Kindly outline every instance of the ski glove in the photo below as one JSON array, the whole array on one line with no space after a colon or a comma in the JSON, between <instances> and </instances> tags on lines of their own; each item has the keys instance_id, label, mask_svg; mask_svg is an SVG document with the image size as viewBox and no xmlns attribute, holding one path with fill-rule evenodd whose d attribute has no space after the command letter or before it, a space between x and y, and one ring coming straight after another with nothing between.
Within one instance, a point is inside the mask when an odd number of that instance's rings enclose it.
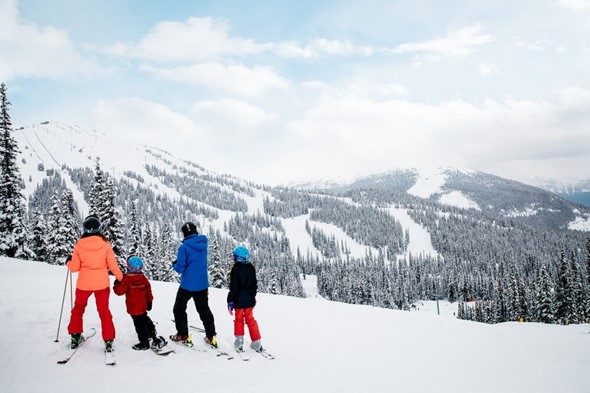
<instances>
[{"instance_id":1,"label":"ski glove","mask_svg":"<svg viewBox=\"0 0 590 393\"><path fill-rule=\"evenodd\" d=\"M233 302L229 302L228 305L228 311L230 315L233 315L234 306Z\"/></svg>"},{"instance_id":2,"label":"ski glove","mask_svg":"<svg viewBox=\"0 0 590 393\"><path fill-rule=\"evenodd\" d=\"M150 301L151 302L147 302L147 310L150 311L151 311L152 307L152 302Z\"/></svg>"}]
</instances>

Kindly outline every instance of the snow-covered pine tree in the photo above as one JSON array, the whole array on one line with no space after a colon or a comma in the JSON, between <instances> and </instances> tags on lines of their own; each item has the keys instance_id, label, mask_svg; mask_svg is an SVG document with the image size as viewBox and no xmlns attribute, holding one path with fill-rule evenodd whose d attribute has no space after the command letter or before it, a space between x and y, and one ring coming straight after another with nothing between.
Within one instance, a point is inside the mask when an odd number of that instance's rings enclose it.
<instances>
[{"instance_id":1,"label":"snow-covered pine tree","mask_svg":"<svg viewBox=\"0 0 590 393\"><path fill-rule=\"evenodd\" d=\"M101 211L101 207L103 203L102 199L104 190L106 186L105 183L104 173L100 166L100 159L97 158L95 168L94 180L90 189L88 199L89 197L89 214L96 215L100 220Z\"/></svg>"},{"instance_id":2,"label":"snow-covered pine tree","mask_svg":"<svg viewBox=\"0 0 590 393\"><path fill-rule=\"evenodd\" d=\"M572 311L573 305L572 288L570 266L567 262L564 251L562 249L560 256L560 260L558 268L558 273L556 282L555 299L555 317L557 322L561 324L569 324L572 320Z\"/></svg>"},{"instance_id":3,"label":"snow-covered pine tree","mask_svg":"<svg viewBox=\"0 0 590 393\"><path fill-rule=\"evenodd\" d=\"M64 246L66 249L73 250L73 249L81 234L80 227L81 218L78 209L76 202L74 200L72 192L68 189L63 192L61 212L62 214L62 226Z\"/></svg>"},{"instance_id":4,"label":"snow-covered pine tree","mask_svg":"<svg viewBox=\"0 0 590 393\"><path fill-rule=\"evenodd\" d=\"M129 238L128 250L128 254L138 254L140 249L141 235L138 219L137 204L136 200L131 201L131 210L129 220L129 233L128 240Z\"/></svg>"},{"instance_id":5,"label":"snow-covered pine tree","mask_svg":"<svg viewBox=\"0 0 590 393\"><path fill-rule=\"evenodd\" d=\"M158 264L159 276L159 280L168 282L172 282L176 281L177 274L173 271L172 264L176 257L176 251L172 234L171 226L164 223L162 232L161 241L160 254Z\"/></svg>"},{"instance_id":6,"label":"snow-covered pine tree","mask_svg":"<svg viewBox=\"0 0 590 393\"><path fill-rule=\"evenodd\" d=\"M48 248L47 237L47 223L37 200L34 205L30 233L32 234L30 242L30 246L35 255L35 259L39 261L47 261L48 253L47 246Z\"/></svg>"},{"instance_id":7,"label":"snow-covered pine tree","mask_svg":"<svg viewBox=\"0 0 590 393\"><path fill-rule=\"evenodd\" d=\"M553 323L554 321L553 301L552 296L550 279L545 266L544 265L540 268L537 284L535 316L536 321L544 323Z\"/></svg>"},{"instance_id":8,"label":"snow-covered pine tree","mask_svg":"<svg viewBox=\"0 0 590 393\"><path fill-rule=\"evenodd\" d=\"M586 303L585 290L582 277L580 273L575 254L572 252L570 259L570 279L572 294L572 315L570 323L580 323L584 322L585 318Z\"/></svg>"},{"instance_id":9,"label":"snow-covered pine tree","mask_svg":"<svg viewBox=\"0 0 590 393\"><path fill-rule=\"evenodd\" d=\"M35 200L32 211L31 226L29 230L31 234L30 245L31 249L35 254L35 260L40 261L47 261L47 223L39 205L39 201Z\"/></svg>"},{"instance_id":10,"label":"snow-covered pine tree","mask_svg":"<svg viewBox=\"0 0 590 393\"><path fill-rule=\"evenodd\" d=\"M51 198L51 206L49 215L47 236L48 240L48 258L47 262L51 264L63 265L71 254L73 247L66 244L65 233L63 229L65 222L62 211L62 205L59 190L55 190Z\"/></svg>"},{"instance_id":11,"label":"snow-covered pine tree","mask_svg":"<svg viewBox=\"0 0 590 393\"><path fill-rule=\"evenodd\" d=\"M99 198L100 204L98 207L98 216L101 222L101 230L109 242L121 268L125 267L126 256L123 247L123 227L120 213L115 203L116 195L116 187L113 178L104 173L105 180L103 188Z\"/></svg>"},{"instance_id":12,"label":"snow-covered pine tree","mask_svg":"<svg viewBox=\"0 0 590 393\"><path fill-rule=\"evenodd\" d=\"M586 308L585 321L590 323L590 237L588 237L586 244L587 259L586 262L586 279L585 283L586 293Z\"/></svg>"},{"instance_id":13,"label":"snow-covered pine tree","mask_svg":"<svg viewBox=\"0 0 590 393\"><path fill-rule=\"evenodd\" d=\"M215 288L227 288L226 274L226 270L220 256L217 238L213 235L213 240L210 244L210 254L209 274L211 286Z\"/></svg>"},{"instance_id":14,"label":"snow-covered pine tree","mask_svg":"<svg viewBox=\"0 0 590 393\"><path fill-rule=\"evenodd\" d=\"M5 255L9 257L26 258L31 257L33 253L27 245L27 231L25 199L21 191L23 183L16 161L19 152L17 143L12 134L12 124L8 108L10 104L7 97L6 86L3 82L0 86L0 255Z\"/></svg>"},{"instance_id":15,"label":"snow-covered pine tree","mask_svg":"<svg viewBox=\"0 0 590 393\"><path fill-rule=\"evenodd\" d=\"M144 261L144 274L148 279L152 279L155 271L155 254L154 245L155 243L152 236L152 227L150 223L147 223L143 231L143 240L141 249L142 251L140 256Z\"/></svg>"}]
</instances>

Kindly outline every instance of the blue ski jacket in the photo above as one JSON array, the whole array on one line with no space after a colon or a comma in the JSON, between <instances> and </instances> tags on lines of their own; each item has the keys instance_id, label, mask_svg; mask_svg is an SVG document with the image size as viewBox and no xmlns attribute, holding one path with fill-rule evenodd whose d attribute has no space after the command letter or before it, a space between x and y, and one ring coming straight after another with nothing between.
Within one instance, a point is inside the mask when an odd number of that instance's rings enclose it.
<instances>
[{"instance_id":1,"label":"blue ski jacket","mask_svg":"<svg viewBox=\"0 0 590 393\"><path fill-rule=\"evenodd\" d=\"M209 288L207 263L208 247L208 238L204 235L193 234L185 238L180 245L177 255L177 261L173 266L174 270L181 274L181 278L180 287L190 291L199 291Z\"/></svg>"}]
</instances>

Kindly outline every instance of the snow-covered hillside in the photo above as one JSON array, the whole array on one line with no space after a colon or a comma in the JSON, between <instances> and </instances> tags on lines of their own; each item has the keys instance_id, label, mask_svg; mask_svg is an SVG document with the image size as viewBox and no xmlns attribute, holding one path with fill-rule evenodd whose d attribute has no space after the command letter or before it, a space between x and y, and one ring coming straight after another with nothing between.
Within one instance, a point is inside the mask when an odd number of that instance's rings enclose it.
<instances>
[{"instance_id":1,"label":"snow-covered hillside","mask_svg":"<svg viewBox=\"0 0 590 393\"><path fill-rule=\"evenodd\" d=\"M171 172L183 167L210 175L214 173L189 165L186 161L168 152L140 144L132 145L114 139L100 132L62 123L50 122L17 129L14 134L22 154L19 163L22 176L25 182L25 195L29 197L46 176L46 170L53 169L60 172L67 185L74 193L74 198L78 204L83 216L88 212L87 204L68 172L61 169L65 165L71 168L94 168L98 157L104 170L116 178L124 177L125 172L133 172L145 180L145 185L157 194L166 195L173 200L178 200L180 196L179 192L163 183L159 178L151 175L146 169L146 165L153 165ZM298 250L303 254L319 255L319 251L313 246L310 236L305 230L305 220L310 218L308 214L290 219L279 218L289 239L293 256ZM408 230L412 241L410 252L414 255L425 254L435 255L428 233L405 214L401 214L400 222L404 231ZM369 251L370 247L360 244L334 225L318 222L310 221L310 225L314 225L322 229L326 235L335 237L338 242L344 242L350 247L351 256L362 257ZM221 188L245 200L250 214L264 211L263 204L264 198L273 198L262 186L252 185L255 196L250 196L213 182L215 187ZM206 233L212 228L221 229L236 212L218 209L212 206L206 206L218 213L219 219L200 222ZM392 215L396 216L396 210L391 208ZM245 184L246 180L234 179Z\"/></svg>"},{"instance_id":2,"label":"snow-covered hillside","mask_svg":"<svg viewBox=\"0 0 590 393\"><path fill-rule=\"evenodd\" d=\"M588 392L590 357L590 324L559 326L531 323L509 323L490 325L462 321L430 313L406 312L329 302L317 297L308 300L259 293L256 312L265 345L277 358L271 362L252 352L252 361L228 360L178 347L169 357L158 357L150 352L138 352L131 349L136 340L131 318L126 314L123 298L112 295L110 302L117 330L116 349L117 365L111 368L104 365L100 335L93 337L67 365L57 365L69 340L65 328L68 322L69 294L66 298L65 315L59 336L59 343L55 343L66 268L0 257L0 314L4 323L0 340L0 379L3 392L17 393L34 392L60 393L129 392L155 393L170 392L295 392L454 392L524 393ZM154 308L150 314L158 323L159 334L173 334L172 310L177 284L153 282ZM210 289L210 304L215 315L220 343L229 349L233 325L225 304L226 290ZM99 320L92 300L85 314L85 328L99 327ZM200 325L194 307L189 307L189 322Z\"/></svg>"},{"instance_id":3,"label":"snow-covered hillside","mask_svg":"<svg viewBox=\"0 0 590 393\"><path fill-rule=\"evenodd\" d=\"M437 202L442 205L487 212L485 213L507 218L515 218L529 225L552 230L574 229L584 231L590 231L590 209L584 207L579 204L588 204L588 191L570 195L548 192L551 188L535 187L489 174L466 169L446 166L434 166L430 167L399 169L359 178L348 184L331 187L333 190L346 191L364 189L377 189L383 191L410 195Z\"/></svg>"}]
</instances>

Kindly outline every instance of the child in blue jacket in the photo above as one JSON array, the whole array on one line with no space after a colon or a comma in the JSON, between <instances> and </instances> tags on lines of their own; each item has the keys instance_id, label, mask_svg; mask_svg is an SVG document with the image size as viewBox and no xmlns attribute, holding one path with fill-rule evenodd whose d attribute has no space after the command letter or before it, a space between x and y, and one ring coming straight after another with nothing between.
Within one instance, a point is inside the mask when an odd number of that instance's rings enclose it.
<instances>
[{"instance_id":1,"label":"child in blue jacket","mask_svg":"<svg viewBox=\"0 0 590 393\"><path fill-rule=\"evenodd\" d=\"M177 334L169 336L171 340L178 342L191 343L188 331L188 323L186 310L188 301L193 298L197 311L205 329L205 342L213 347L217 347L214 317L208 305L208 289L209 285L207 264L208 240L206 236L198 233L196 225L191 222L186 222L181 228L184 238L179 248L176 261L173 265L174 270L181 275L181 280L173 309Z\"/></svg>"}]
</instances>

